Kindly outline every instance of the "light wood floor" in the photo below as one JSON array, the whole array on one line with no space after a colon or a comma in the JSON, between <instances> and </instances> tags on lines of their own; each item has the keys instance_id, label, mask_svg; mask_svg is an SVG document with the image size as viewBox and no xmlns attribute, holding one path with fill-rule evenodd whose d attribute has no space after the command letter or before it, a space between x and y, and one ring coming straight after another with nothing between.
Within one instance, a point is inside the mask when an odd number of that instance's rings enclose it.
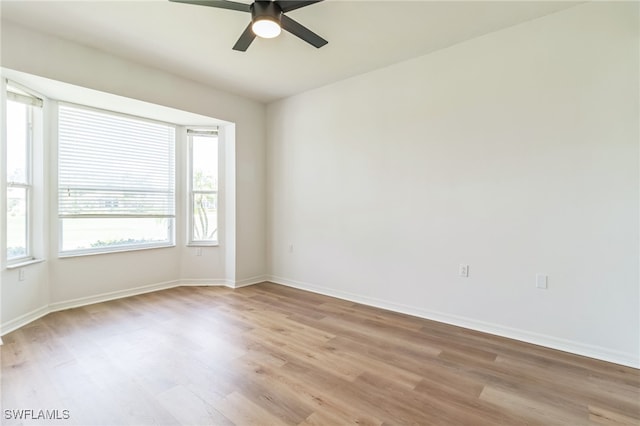
<instances>
[{"instance_id":1,"label":"light wood floor","mask_svg":"<svg viewBox=\"0 0 640 426\"><path fill-rule=\"evenodd\" d=\"M51 314L4 337L2 355L2 424L149 425L153 424L216 425L331 425L356 424L522 425L640 424L640 370L624 367L271 284L266 283L237 290L215 287L178 288ZM18 421L6 412L17 409L69 411L69 420Z\"/></svg>"}]
</instances>

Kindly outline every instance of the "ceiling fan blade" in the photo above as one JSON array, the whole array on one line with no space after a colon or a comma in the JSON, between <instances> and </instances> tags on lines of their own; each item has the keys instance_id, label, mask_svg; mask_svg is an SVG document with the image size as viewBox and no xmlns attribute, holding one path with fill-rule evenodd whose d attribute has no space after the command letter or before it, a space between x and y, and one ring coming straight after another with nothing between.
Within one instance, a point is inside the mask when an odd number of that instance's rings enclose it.
<instances>
[{"instance_id":1,"label":"ceiling fan blade","mask_svg":"<svg viewBox=\"0 0 640 426\"><path fill-rule=\"evenodd\" d=\"M282 28L294 35L314 46L317 48L319 48L329 43L325 39L314 33L299 23L283 14L281 17L281 24Z\"/></svg>"},{"instance_id":2,"label":"ceiling fan blade","mask_svg":"<svg viewBox=\"0 0 640 426\"><path fill-rule=\"evenodd\" d=\"M244 31L236 43L233 47L233 50L245 52L256 37L251 28L252 24L250 23Z\"/></svg>"},{"instance_id":3,"label":"ceiling fan blade","mask_svg":"<svg viewBox=\"0 0 640 426\"><path fill-rule=\"evenodd\" d=\"M246 12L250 12L250 5L248 4L231 1L223 0L168 0L172 2L191 4L226 9Z\"/></svg>"},{"instance_id":4,"label":"ceiling fan blade","mask_svg":"<svg viewBox=\"0 0 640 426\"><path fill-rule=\"evenodd\" d=\"M324 0L278 0L274 1L279 5L283 12L287 12L307 6L313 4L317 3Z\"/></svg>"}]
</instances>

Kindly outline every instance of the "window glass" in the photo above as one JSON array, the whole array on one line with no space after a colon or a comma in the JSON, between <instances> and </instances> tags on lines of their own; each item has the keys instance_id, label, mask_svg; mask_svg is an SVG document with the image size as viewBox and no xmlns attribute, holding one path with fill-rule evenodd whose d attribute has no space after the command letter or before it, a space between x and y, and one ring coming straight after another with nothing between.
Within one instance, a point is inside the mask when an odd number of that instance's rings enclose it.
<instances>
[{"instance_id":1,"label":"window glass","mask_svg":"<svg viewBox=\"0 0 640 426\"><path fill-rule=\"evenodd\" d=\"M28 183L28 150L29 141L28 132L29 128L28 117L28 112L29 106L24 104L12 101L7 101L7 181L10 183Z\"/></svg>"},{"instance_id":2,"label":"window glass","mask_svg":"<svg viewBox=\"0 0 640 426\"><path fill-rule=\"evenodd\" d=\"M62 232L64 236L62 247L62 251L87 251L114 248L123 249L151 245L167 241L167 233L170 228L169 219L157 218L87 218L75 219L62 219Z\"/></svg>"},{"instance_id":3,"label":"window glass","mask_svg":"<svg viewBox=\"0 0 640 426\"><path fill-rule=\"evenodd\" d=\"M217 231L218 227L217 220L217 194L195 193L193 197L194 200L193 205L193 241L217 241Z\"/></svg>"},{"instance_id":4,"label":"window glass","mask_svg":"<svg viewBox=\"0 0 640 426\"><path fill-rule=\"evenodd\" d=\"M8 260L19 258L23 258L28 256L27 246L28 230L27 201L27 188L13 187L9 187L7 190L7 255Z\"/></svg>"},{"instance_id":5,"label":"window glass","mask_svg":"<svg viewBox=\"0 0 640 426\"><path fill-rule=\"evenodd\" d=\"M205 190L218 191L218 186L217 166L218 162L218 150L217 137L209 136L194 136L192 139L192 160L193 180L192 184L194 190Z\"/></svg>"},{"instance_id":6,"label":"window glass","mask_svg":"<svg viewBox=\"0 0 640 426\"><path fill-rule=\"evenodd\" d=\"M30 174L30 156L32 127L31 126L31 110L32 106L19 102L7 100L6 105L6 135L7 139L6 156L6 163L7 193L6 204L7 230L6 234L7 254L7 260L9 263L29 258L31 254L29 240L31 183Z\"/></svg>"},{"instance_id":7,"label":"window glass","mask_svg":"<svg viewBox=\"0 0 640 426\"><path fill-rule=\"evenodd\" d=\"M189 131L191 175L190 196L190 244L216 244L218 240L218 142L217 131Z\"/></svg>"}]
</instances>

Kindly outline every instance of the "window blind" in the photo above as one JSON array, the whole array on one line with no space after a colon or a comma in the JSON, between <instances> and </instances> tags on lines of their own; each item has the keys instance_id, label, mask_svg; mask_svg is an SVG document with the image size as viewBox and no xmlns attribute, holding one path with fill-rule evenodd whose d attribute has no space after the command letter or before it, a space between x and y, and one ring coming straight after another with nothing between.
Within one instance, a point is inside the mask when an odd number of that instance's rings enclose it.
<instances>
[{"instance_id":1,"label":"window blind","mask_svg":"<svg viewBox=\"0 0 640 426\"><path fill-rule=\"evenodd\" d=\"M175 216L175 126L138 118L67 105L59 105L59 218L101 217L110 218L122 217L159 218L171 218Z\"/></svg>"}]
</instances>

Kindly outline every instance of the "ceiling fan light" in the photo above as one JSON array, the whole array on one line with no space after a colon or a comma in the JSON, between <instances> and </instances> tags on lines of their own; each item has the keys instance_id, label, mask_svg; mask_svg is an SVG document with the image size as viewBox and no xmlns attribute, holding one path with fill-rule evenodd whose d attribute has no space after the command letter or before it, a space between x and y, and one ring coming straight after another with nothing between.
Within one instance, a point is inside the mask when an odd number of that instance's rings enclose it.
<instances>
[{"instance_id":1,"label":"ceiling fan light","mask_svg":"<svg viewBox=\"0 0 640 426\"><path fill-rule=\"evenodd\" d=\"M273 20L265 18L263 18L253 22L252 26L252 30L256 36L263 38L274 38L278 36L281 32L281 28L279 24Z\"/></svg>"}]
</instances>

